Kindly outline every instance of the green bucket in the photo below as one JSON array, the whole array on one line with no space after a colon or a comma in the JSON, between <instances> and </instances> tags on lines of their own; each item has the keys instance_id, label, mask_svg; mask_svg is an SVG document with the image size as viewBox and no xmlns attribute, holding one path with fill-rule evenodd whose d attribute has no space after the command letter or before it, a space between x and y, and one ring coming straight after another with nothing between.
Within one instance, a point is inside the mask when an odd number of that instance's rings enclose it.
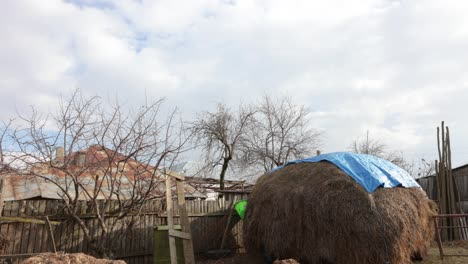
<instances>
[{"instance_id":1,"label":"green bucket","mask_svg":"<svg viewBox=\"0 0 468 264\"><path fill-rule=\"evenodd\" d=\"M244 219L247 203L247 201L245 200L240 200L234 204L234 208L241 219Z\"/></svg>"}]
</instances>

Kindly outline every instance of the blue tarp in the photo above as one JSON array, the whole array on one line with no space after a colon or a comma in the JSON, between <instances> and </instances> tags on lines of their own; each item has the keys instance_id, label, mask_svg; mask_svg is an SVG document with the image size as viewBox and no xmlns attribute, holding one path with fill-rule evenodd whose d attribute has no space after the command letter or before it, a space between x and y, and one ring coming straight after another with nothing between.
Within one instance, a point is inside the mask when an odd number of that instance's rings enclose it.
<instances>
[{"instance_id":1,"label":"blue tarp","mask_svg":"<svg viewBox=\"0 0 468 264\"><path fill-rule=\"evenodd\" d=\"M327 161L335 165L345 172L354 179L370 193L374 191L379 187L390 188L399 186L406 187L417 187L421 188L417 182L406 171L394 164L384 159L376 157L371 155L350 153L351 152L335 152L321 155L301 160L290 161L285 165L274 170L275 171L291 164L306 162L312 162Z\"/></svg>"}]
</instances>

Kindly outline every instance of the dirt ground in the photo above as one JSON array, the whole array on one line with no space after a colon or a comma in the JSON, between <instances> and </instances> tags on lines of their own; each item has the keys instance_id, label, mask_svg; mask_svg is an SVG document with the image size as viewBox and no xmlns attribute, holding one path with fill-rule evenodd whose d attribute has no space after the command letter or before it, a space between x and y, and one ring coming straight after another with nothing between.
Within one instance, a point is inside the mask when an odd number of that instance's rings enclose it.
<instances>
[{"instance_id":1,"label":"dirt ground","mask_svg":"<svg viewBox=\"0 0 468 264\"><path fill-rule=\"evenodd\" d=\"M81 253L72 254L56 253L58 254L50 253L46 253L31 257L20 263L25 264L57 264L61 263L74 264L125 264L125 262L120 260L97 259L91 256Z\"/></svg>"},{"instance_id":2,"label":"dirt ground","mask_svg":"<svg viewBox=\"0 0 468 264\"><path fill-rule=\"evenodd\" d=\"M441 263L438 247L431 247L429 251L429 255L426 259L422 261L416 263L423 264L464 264L468 263L468 257L444 257L444 261L442 262ZM466 247L458 246L444 246L444 254L464 254L468 255L468 250Z\"/></svg>"},{"instance_id":3,"label":"dirt ground","mask_svg":"<svg viewBox=\"0 0 468 264\"><path fill-rule=\"evenodd\" d=\"M197 264L259 264L263 264L262 259L260 258L254 258L243 254L223 258L218 260L213 260L202 258L197 259ZM435 245L430 248L428 257L423 260L424 261L415 262L415 264L468 264L468 257L444 257L444 261L441 263L438 247ZM468 254L468 244L466 243L463 244L455 243L456 244L444 245L444 254ZM297 262L290 260L276 261L275 264L295 264L299 262Z\"/></svg>"},{"instance_id":4,"label":"dirt ground","mask_svg":"<svg viewBox=\"0 0 468 264\"><path fill-rule=\"evenodd\" d=\"M249 256L245 254L241 254L223 258L218 260L212 260L204 258L201 258L197 259L196 263L205 264L258 264L262 264L264 263L261 257L255 257ZM289 260L283 260L279 261L279 260L275 261L274 264L300 264L296 261L291 259Z\"/></svg>"}]
</instances>

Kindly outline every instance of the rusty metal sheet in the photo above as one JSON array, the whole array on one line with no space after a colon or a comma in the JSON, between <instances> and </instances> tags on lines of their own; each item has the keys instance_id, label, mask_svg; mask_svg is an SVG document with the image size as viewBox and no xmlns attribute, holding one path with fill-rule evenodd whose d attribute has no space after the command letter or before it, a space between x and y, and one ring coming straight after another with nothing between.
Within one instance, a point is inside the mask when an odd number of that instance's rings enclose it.
<instances>
[{"instance_id":1,"label":"rusty metal sheet","mask_svg":"<svg viewBox=\"0 0 468 264\"><path fill-rule=\"evenodd\" d=\"M130 199L147 191L152 181L154 187L150 193L150 197L165 197L165 178L162 172L149 165L138 162L133 159L127 159L122 155L100 146L93 146L88 149L73 153L64 159L70 159L69 173L74 173L81 186L78 196L78 200L89 200L89 196L85 193L94 194L97 175L102 182L102 187L96 198L117 200L116 192L120 195L120 199ZM71 177L62 170L52 167L48 163L34 165L29 174L20 173L13 171L4 172L0 176L5 178L4 191L4 201L31 199L65 199L63 188L69 194L71 199L75 199L75 185ZM185 192L187 198L207 198L204 194L186 183ZM52 161L59 164L64 162L63 158ZM111 163L109 157L114 157Z\"/></svg>"}]
</instances>

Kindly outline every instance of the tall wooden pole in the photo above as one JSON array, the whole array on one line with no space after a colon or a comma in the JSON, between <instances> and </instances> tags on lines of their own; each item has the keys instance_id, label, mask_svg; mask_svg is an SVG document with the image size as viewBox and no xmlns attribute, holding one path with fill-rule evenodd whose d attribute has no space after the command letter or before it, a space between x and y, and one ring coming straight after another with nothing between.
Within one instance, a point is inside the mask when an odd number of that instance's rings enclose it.
<instances>
[{"instance_id":1,"label":"tall wooden pole","mask_svg":"<svg viewBox=\"0 0 468 264\"><path fill-rule=\"evenodd\" d=\"M191 229L187 211L185 203L185 199L184 184L182 180L176 178L176 185L178 196L178 200L180 219L181 227L183 233L191 234ZM185 264L195 264L195 260L193 246L191 239L183 239L183 244Z\"/></svg>"},{"instance_id":2,"label":"tall wooden pole","mask_svg":"<svg viewBox=\"0 0 468 264\"><path fill-rule=\"evenodd\" d=\"M463 213L460 206L460 197L455 179L452 174L452 160L449 128L445 126L444 122L442 120L441 125L442 126L437 128L437 143L438 147L439 161L436 161L436 183L439 189L439 208L441 214L458 214ZM442 238L449 241L468 238L468 232L464 229L447 228L447 229L442 230ZM466 226L466 222L464 219L444 218L442 220L444 226L452 227L457 226Z\"/></svg>"},{"instance_id":3,"label":"tall wooden pole","mask_svg":"<svg viewBox=\"0 0 468 264\"><path fill-rule=\"evenodd\" d=\"M172 194L171 187L172 183L171 178L173 178L166 174L166 200L167 216L168 232L174 229L173 218L173 209ZM169 235L169 240L170 256L171 264L177 264L177 259L176 246L175 237Z\"/></svg>"},{"instance_id":4,"label":"tall wooden pole","mask_svg":"<svg viewBox=\"0 0 468 264\"><path fill-rule=\"evenodd\" d=\"M0 179L0 216L2 216L3 208L3 202L4 204L3 197L3 187L4 179Z\"/></svg>"}]
</instances>

